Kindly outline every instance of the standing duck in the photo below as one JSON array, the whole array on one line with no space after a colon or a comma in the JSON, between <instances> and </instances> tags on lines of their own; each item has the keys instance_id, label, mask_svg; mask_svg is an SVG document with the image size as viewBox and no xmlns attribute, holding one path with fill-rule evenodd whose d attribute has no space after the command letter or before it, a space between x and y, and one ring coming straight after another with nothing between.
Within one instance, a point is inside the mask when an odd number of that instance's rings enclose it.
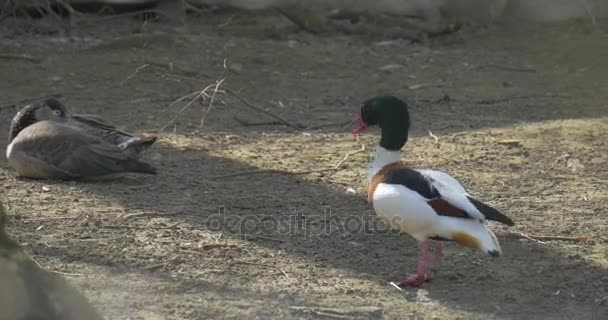
<instances>
[{"instance_id":1,"label":"standing duck","mask_svg":"<svg viewBox=\"0 0 608 320\"><path fill-rule=\"evenodd\" d=\"M442 244L438 241L432 253L429 240L451 241L483 251L493 257L498 257L503 253L495 235L482 224L486 219L496 221L510 226L514 225L512 220L495 209L469 195L463 186L454 178L445 172L427 169L417 169L409 168L400 162L400 153L408 138L410 119L407 104L395 96L377 96L364 102L359 115L360 126L352 134L361 134L367 127L377 125L381 130L381 140L375 151L375 157L369 168L368 175L368 200L379 217L388 222L402 233L407 233L422 243L422 252L417 269L417 273L398 283L400 287L412 286L416 287L433 278L430 269L437 269L442 253Z\"/></svg>"},{"instance_id":2,"label":"standing duck","mask_svg":"<svg viewBox=\"0 0 608 320\"><path fill-rule=\"evenodd\" d=\"M131 148L129 144L122 146L111 143L102 137L74 124L65 107L53 99L47 99L27 106L20 110L12 120L9 135L9 144L7 148L6 155L10 165L15 169L20 176L34 178L69 179L105 176L111 174L131 172L135 173L156 174L156 170L150 165L140 161L136 158L138 153Z\"/></svg>"}]
</instances>

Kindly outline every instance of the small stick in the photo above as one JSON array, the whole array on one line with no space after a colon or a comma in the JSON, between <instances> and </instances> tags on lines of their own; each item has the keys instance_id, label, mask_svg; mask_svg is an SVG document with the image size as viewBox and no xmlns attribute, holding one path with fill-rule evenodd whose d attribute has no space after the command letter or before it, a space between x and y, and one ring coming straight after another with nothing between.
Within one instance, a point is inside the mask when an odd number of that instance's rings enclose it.
<instances>
[{"instance_id":1,"label":"small stick","mask_svg":"<svg viewBox=\"0 0 608 320\"><path fill-rule=\"evenodd\" d=\"M28 222L42 222L51 221L66 220L70 220L80 218L77 216L75 217L56 217L40 218L24 219L20 221L27 223Z\"/></svg>"},{"instance_id":2,"label":"small stick","mask_svg":"<svg viewBox=\"0 0 608 320\"><path fill-rule=\"evenodd\" d=\"M331 168L317 169L312 170L296 171L280 171L272 169L263 169L244 171L223 175L213 176L208 179L214 180L239 176L268 173L284 174L293 175L300 175L314 173L326 172L331 171L335 171L339 170L342 165L352 156L359 153L364 152L366 149L364 144L361 144L361 148L355 151L350 152L345 155L344 158Z\"/></svg>"},{"instance_id":3,"label":"small stick","mask_svg":"<svg viewBox=\"0 0 608 320\"><path fill-rule=\"evenodd\" d=\"M233 14L231 16L227 18L224 22L216 26L219 28L223 28L229 25L231 22L236 16L237 15Z\"/></svg>"},{"instance_id":4,"label":"small stick","mask_svg":"<svg viewBox=\"0 0 608 320\"><path fill-rule=\"evenodd\" d=\"M123 224L124 222L133 218L144 217L148 216L157 217L165 217L178 215L184 213L180 211L176 212L168 213L164 213L146 212L136 213L123 216L122 220Z\"/></svg>"},{"instance_id":5,"label":"small stick","mask_svg":"<svg viewBox=\"0 0 608 320\"><path fill-rule=\"evenodd\" d=\"M262 169L238 172L230 174L213 176L208 179L215 180L226 178L258 174L271 173L279 174L296 175L300 175L314 173L332 171L336 171L336 168L327 168L325 169L308 170L300 171L292 171L294 172L286 171L281 171L273 169Z\"/></svg>"},{"instance_id":6,"label":"small stick","mask_svg":"<svg viewBox=\"0 0 608 320\"><path fill-rule=\"evenodd\" d=\"M287 278L291 278L286 272L277 266L273 265L259 263L251 262L240 260L236 260L232 262L235 264L242 264L253 265L262 266L266 267L273 268L279 271Z\"/></svg>"},{"instance_id":7,"label":"small stick","mask_svg":"<svg viewBox=\"0 0 608 320\"><path fill-rule=\"evenodd\" d=\"M546 244L546 243L542 241L529 236L521 232L509 232L509 234L514 236L517 238L521 238L526 239L531 241L536 242L540 244Z\"/></svg>"},{"instance_id":8,"label":"small stick","mask_svg":"<svg viewBox=\"0 0 608 320\"><path fill-rule=\"evenodd\" d=\"M338 169L347 161L349 157L365 151L366 149L364 144L361 144L361 148L355 151L350 152L345 155L343 159L336 164L333 169Z\"/></svg>"},{"instance_id":9,"label":"small stick","mask_svg":"<svg viewBox=\"0 0 608 320\"><path fill-rule=\"evenodd\" d=\"M0 59L20 60L21 60L38 63L42 61L42 59L40 58L25 54L0 54Z\"/></svg>"},{"instance_id":10,"label":"small stick","mask_svg":"<svg viewBox=\"0 0 608 320\"><path fill-rule=\"evenodd\" d=\"M347 121L335 122L322 124L314 125L306 127L304 130L305 131L317 129L325 127L332 127L334 126L343 127L352 123L353 123L352 119Z\"/></svg>"},{"instance_id":11,"label":"small stick","mask_svg":"<svg viewBox=\"0 0 608 320\"><path fill-rule=\"evenodd\" d=\"M286 124L280 121L276 121L258 122L251 122L238 118L240 117L234 116L233 119L243 126L248 127L258 126L275 125L286 125Z\"/></svg>"},{"instance_id":12,"label":"small stick","mask_svg":"<svg viewBox=\"0 0 608 320\"><path fill-rule=\"evenodd\" d=\"M223 247L236 247L236 245L232 244L227 244L216 243L212 244L206 244L201 246L200 249L207 250Z\"/></svg>"},{"instance_id":13,"label":"small stick","mask_svg":"<svg viewBox=\"0 0 608 320\"><path fill-rule=\"evenodd\" d=\"M250 103L235 92L234 91L224 87L223 90L227 93L233 96L250 108L273 118L299 131L302 129L301 127L295 124L294 124L287 120L262 109Z\"/></svg>"},{"instance_id":14,"label":"small stick","mask_svg":"<svg viewBox=\"0 0 608 320\"><path fill-rule=\"evenodd\" d=\"M511 146L520 146L521 144L520 140L514 139L505 139L507 140L502 140L497 142L497 144Z\"/></svg>"},{"instance_id":15,"label":"small stick","mask_svg":"<svg viewBox=\"0 0 608 320\"><path fill-rule=\"evenodd\" d=\"M147 63L140 66L130 75L124 80L120 83L121 87L123 85L138 74L140 71L150 66L151 65Z\"/></svg>"},{"instance_id":16,"label":"small stick","mask_svg":"<svg viewBox=\"0 0 608 320\"><path fill-rule=\"evenodd\" d=\"M83 276L83 274L77 273L70 273L58 271L47 269L46 270L52 273L59 274L65 276L71 276L78 277Z\"/></svg>"},{"instance_id":17,"label":"small stick","mask_svg":"<svg viewBox=\"0 0 608 320\"><path fill-rule=\"evenodd\" d=\"M502 102L506 102L514 100L530 99L535 98L569 98L569 96L559 95L552 95L532 94L530 95L526 95L510 97L503 98L497 99L487 99L476 101L473 103L480 104L493 104Z\"/></svg>"},{"instance_id":18,"label":"small stick","mask_svg":"<svg viewBox=\"0 0 608 320\"><path fill-rule=\"evenodd\" d=\"M400 291L403 291L403 289L396 284L397 283L391 281L391 282L388 283L395 288Z\"/></svg>"},{"instance_id":19,"label":"small stick","mask_svg":"<svg viewBox=\"0 0 608 320\"><path fill-rule=\"evenodd\" d=\"M545 245L545 241L561 241L582 242L589 242L593 239L587 236L581 236L573 237L563 236L541 235L527 235L521 232L509 232L509 234L514 236L517 238L522 238L537 242Z\"/></svg>"},{"instance_id":20,"label":"small stick","mask_svg":"<svg viewBox=\"0 0 608 320\"><path fill-rule=\"evenodd\" d=\"M199 255L202 254L206 254L203 251L214 249L216 248L231 247L237 247L236 245L232 244L226 244L216 243L214 244L206 244L201 246L197 248L189 249L179 249L180 252L190 253ZM198 250L197 250L195 249L200 249ZM199 251L199 250L203 250L201 251Z\"/></svg>"},{"instance_id":21,"label":"small stick","mask_svg":"<svg viewBox=\"0 0 608 320\"><path fill-rule=\"evenodd\" d=\"M148 230L152 229L154 230L159 229L157 230L164 229L172 229L174 228L180 224L184 223L184 221L179 221L179 222L163 227L154 227L148 226L144 227L134 226L129 226L121 224L117 225L103 225L102 228L117 229L131 229L144 230Z\"/></svg>"},{"instance_id":22,"label":"small stick","mask_svg":"<svg viewBox=\"0 0 608 320\"><path fill-rule=\"evenodd\" d=\"M500 65L496 64L485 64L487 65L482 65L475 68L476 69L493 68L501 70L517 72L532 72L530 73L536 72L536 70L532 68L521 67L505 66Z\"/></svg>"},{"instance_id":23,"label":"small stick","mask_svg":"<svg viewBox=\"0 0 608 320\"><path fill-rule=\"evenodd\" d=\"M434 139L436 145L437 144L439 143L439 138L435 135L429 130L427 129L429 136L430 137L433 139Z\"/></svg>"},{"instance_id":24,"label":"small stick","mask_svg":"<svg viewBox=\"0 0 608 320\"><path fill-rule=\"evenodd\" d=\"M179 98L175 100L167 107L160 112L163 113L167 111L173 107L176 104L184 100L192 97L193 96L200 94L200 90L197 90L197 91L190 93Z\"/></svg>"},{"instance_id":25,"label":"small stick","mask_svg":"<svg viewBox=\"0 0 608 320\"><path fill-rule=\"evenodd\" d=\"M180 109L174 117L156 132L156 134L158 134L165 130L167 127L174 123L181 114L183 112L188 108L196 101L200 98L206 95L206 91L212 87L216 86L214 85L209 85L198 92L195 97L188 102L185 106Z\"/></svg>"},{"instance_id":26,"label":"small stick","mask_svg":"<svg viewBox=\"0 0 608 320\"><path fill-rule=\"evenodd\" d=\"M371 314L380 312L384 309L374 306L349 307L343 308L319 307L295 306L289 306L289 309L300 311L307 311L325 315L330 316L342 318L345 317L350 319L354 318L359 319L355 314L365 314L363 313Z\"/></svg>"},{"instance_id":27,"label":"small stick","mask_svg":"<svg viewBox=\"0 0 608 320\"><path fill-rule=\"evenodd\" d=\"M579 3L580 1L582 5L585 9L586 13L589 17L592 25L596 32L598 28L598 27L595 15L592 12L587 1L585 0L580 0Z\"/></svg>"},{"instance_id":28,"label":"small stick","mask_svg":"<svg viewBox=\"0 0 608 320\"><path fill-rule=\"evenodd\" d=\"M264 236L252 234L239 234L242 236L246 238L253 239L261 239L279 242L283 243L287 241L286 240L277 238L275 238Z\"/></svg>"},{"instance_id":29,"label":"small stick","mask_svg":"<svg viewBox=\"0 0 608 320\"><path fill-rule=\"evenodd\" d=\"M98 23L118 18L135 16L143 14L150 13L156 14L175 21L173 17L162 10L148 9L139 10L124 13L120 13L106 16L97 18L90 18L94 15L84 15L88 18L80 21L84 21L94 23Z\"/></svg>"},{"instance_id":30,"label":"small stick","mask_svg":"<svg viewBox=\"0 0 608 320\"><path fill-rule=\"evenodd\" d=\"M40 270L47 271L53 273L64 275L78 276L82 276L82 274L74 274L66 273L58 271L55 271L43 268L41 265L26 252L22 250L22 253L37 266Z\"/></svg>"},{"instance_id":31,"label":"small stick","mask_svg":"<svg viewBox=\"0 0 608 320\"><path fill-rule=\"evenodd\" d=\"M215 97L219 87L220 87L225 80L225 77L217 82L214 88L212 95L211 95L207 110L201 119L199 127L201 130L204 125L205 121L212 108Z\"/></svg>"}]
</instances>

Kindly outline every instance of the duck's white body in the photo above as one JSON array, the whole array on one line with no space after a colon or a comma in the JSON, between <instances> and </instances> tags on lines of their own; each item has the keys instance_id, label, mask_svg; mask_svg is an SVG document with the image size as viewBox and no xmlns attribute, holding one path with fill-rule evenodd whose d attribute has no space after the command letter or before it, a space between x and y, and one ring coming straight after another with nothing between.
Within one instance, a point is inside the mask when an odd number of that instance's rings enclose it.
<instances>
[{"instance_id":1,"label":"duck's white body","mask_svg":"<svg viewBox=\"0 0 608 320\"><path fill-rule=\"evenodd\" d=\"M374 159L368 169L368 199L378 216L403 233L409 234L422 243L422 252L416 274L399 283L400 286L418 286L432 278L429 265L437 269L442 252L441 242L438 242L431 255L429 239L447 241L454 241L460 244L481 250L495 257L501 255L502 251L495 235L482 224L486 219L500 222L507 225L513 225L513 221L495 209L469 195L465 189L455 178L444 172L426 169L414 169L405 167L400 160L401 150L408 140L410 118L407 104L396 96L385 95L374 97L363 102L359 116L359 128L353 130L353 134L360 134L370 126L379 126L382 132L380 142L376 149Z\"/></svg>"},{"instance_id":2,"label":"duck's white body","mask_svg":"<svg viewBox=\"0 0 608 320\"><path fill-rule=\"evenodd\" d=\"M503 252L494 234L483 225L485 217L468 199L468 194L463 186L454 178L444 172L426 169L413 169L428 180L433 187L440 192L440 198L456 208L466 212L471 218L454 217L441 215L429 204L430 199L411 189L402 184L388 183L381 182L376 185L375 189L371 195L372 205L377 214L391 225L421 241L436 237L448 240L453 240L466 245L474 247L495 256ZM400 151L390 151L378 146L376 151L374 160L371 164L368 173L368 186L377 174L386 166L400 161Z\"/></svg>"}]
</instances>

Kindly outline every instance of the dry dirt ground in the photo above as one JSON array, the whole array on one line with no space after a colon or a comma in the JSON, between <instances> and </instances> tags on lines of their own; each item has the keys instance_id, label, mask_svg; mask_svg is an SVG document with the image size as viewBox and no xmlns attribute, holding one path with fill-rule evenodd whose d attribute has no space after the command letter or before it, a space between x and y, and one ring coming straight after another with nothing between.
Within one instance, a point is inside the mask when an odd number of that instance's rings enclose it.
<instances>
[{"instance_id":1,"label":"dry dirt ground","mask_svg":"<svg viewBox=\"0 0 608 320\"><path fill-rule=\"evenodd\" d=\"M17 179L3 157L0 170L3 199L9 210L9 231L42 266L64 274L110 319L608 319L608 147L607 34L579 22L549 27L500 26L471 30L418 44L372 36L314 36L299 32L279 16L223 13L203 16L188 21L187 28L177 23L143 23L127 18L79 22L78 31L68 32L54 21L40 20L32 22L10 19L1 22L0 129L4 142L15 110L32 98L61 93L63 102L80 113L96 113L137 132L152 132L171 122L146 158L159 169L159 176L131 176L103 182L66 182ZM534 235L586 237L591 241L531 241L502 233L504 256L494 260L479 252L448 244L438 278L419 289L400 292L388 283L414 271L420 247L412 238L383 231L366 205L362 191L367 163L379 135L373 131L360 139L368 151L350 156L338 170L295 175L284 173L332 168L348 153L361 148L344 122L350 120L362 100L380 93L393 93L411 102L412 134L402 157L414 166L448 170L479 196L511 216L517 223L516 231ZM208 101L180 111L187 101L168 108L172 101L225 77L224 85L252 104L308 128L301 130L279 125L247 126L233 118L254 122L273 120L233 97L219 93L201 128ZM221 178L217 176L252 170L269 170L261 173ZM29 54L34 60L12 59L6 54ZM429 129L439 140L429 137Z\"/></svg>"}]
</instances>

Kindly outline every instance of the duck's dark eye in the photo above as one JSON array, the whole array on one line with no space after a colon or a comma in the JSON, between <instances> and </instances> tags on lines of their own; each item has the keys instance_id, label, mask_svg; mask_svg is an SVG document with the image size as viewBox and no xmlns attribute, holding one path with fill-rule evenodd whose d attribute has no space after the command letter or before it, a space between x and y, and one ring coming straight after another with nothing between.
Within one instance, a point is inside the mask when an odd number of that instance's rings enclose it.
<instances>
[{"instance_id":1,"label":"duck's dark eye","mask_svg":"<svg viewBox=\"0 0 608 320\"><path fill-rule=\"evenodd\" d=\"M53 110L53 112L56 116L60 116L62 115L62 111L60 110Z\"/></svg>"}]
</instances>

